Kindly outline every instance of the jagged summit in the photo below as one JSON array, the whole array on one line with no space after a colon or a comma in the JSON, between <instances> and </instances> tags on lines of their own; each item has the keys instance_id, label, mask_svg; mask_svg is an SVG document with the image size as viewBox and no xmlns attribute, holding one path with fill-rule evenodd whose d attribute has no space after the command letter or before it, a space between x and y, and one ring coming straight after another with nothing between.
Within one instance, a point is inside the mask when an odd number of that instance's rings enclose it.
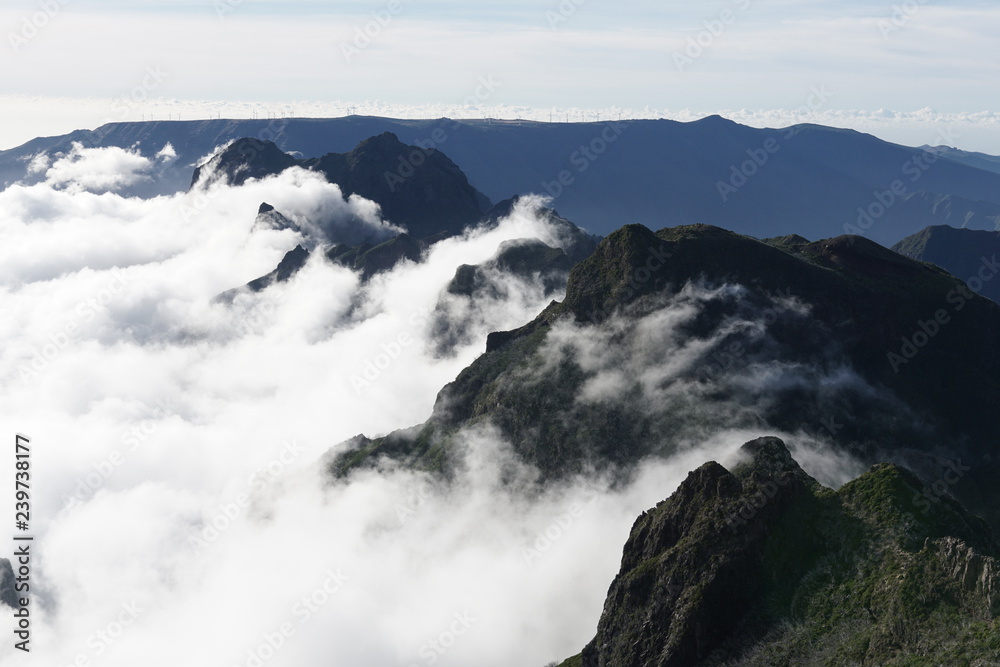
<instances>
[{"instance_id":1,"label":"jagged summit","mask_svg":"<svg viewBox=\"0 0 1000 667\"><path fill-rule=\"evenodd\" d=\"M765 436L745 443L739 451L745 458L732 469L732 474L742 481L756 481L762 479L778 479L786 481L793 478L809 486L816 484L815 480L804 472L781 439L773 436Z\"/></svg>"},{"instance_id":2,"label":"jagged summit","mask_svg":"<svg viewBox=\"0 0 1000 667\"><path fill-rule=\"evenodd\" d=\"M195 168L191 183L192 188L210 174L212 179L227 182L235 186L243 185L247 180L264 178L269 175L277 174L300 163L294 157L284 152L273 142L250 138L242 138L236 140L205 163Z\"/></svg>"},{"instance_id":3,"label":"jagged summit","mask_svg":"<svg viewBox=\"0 0 1000 667\"><path fill-rule=\"evenodd\" d=\"M932 664L955 664L956 659L996 657L995 633L1000 629L1000 573L996 545L986 524L949 499L937 501L925 511L912 500L922 497L922 482L906 469L881 463L837 491L823 488L801 470L779 438L765 437L746 443L741 450L747 459L731 473L714 461L693 470L670 497L636 519L623 551L621 568L610 587L595 639L564 666L607 667L622 665L669 667L735 664L907 664L918 655ZM956 635L956 617L962 617L965 631Z\"/></svg>"}]
</instances>

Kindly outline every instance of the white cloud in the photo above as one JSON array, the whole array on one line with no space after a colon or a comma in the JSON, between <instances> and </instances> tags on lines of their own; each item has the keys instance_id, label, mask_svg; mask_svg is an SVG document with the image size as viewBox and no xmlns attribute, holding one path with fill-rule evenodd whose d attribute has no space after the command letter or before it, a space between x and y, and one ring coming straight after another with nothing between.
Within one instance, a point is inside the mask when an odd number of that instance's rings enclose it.
<instances>
[{"instance_id":1,"label":"white cloud","mask_svg":"<svg viewBox=\"0 0 1000 667\"><path fill-rule=\"evenodd\" d=\"M480 353L487 331L521 325L549 300L512 280L505 301L461 313L474 333L448 356L437 357L429 315L458 265L486 261L506 239L554 236L523 204L508 222L436 244L423 264L406 263L361 287L356 275L316 255L290 282L238 297L232 306L211 302L215 294L269 271L300 238L291 232L249 232L260 200L304 222L365 209L300 169L278 177L147 200L54 188L50 183L12 187L0 193L0 231L9 240L0 251L0 361L2 425L33 437L33 464L46 481L33 509L39 557L34 567L36 601L32 657L69 665L81 654L98 664L131 664L137 650L153 665L175 665L194 653L212 664L243 664L268 634L290 621L296 632L270 664L303 664L317 654L342 664L424 664L428 643L448 631L455 614L471 614L474 624L438 664L543 662L565 656L589 638L631 520L666 491L663 478L595 499L540 559L527 561L522 549L602 483L575 481L534 499L502 484L496 464L511 458L490 431L468 433L469 471L452 485L425 487L425 476L403 471L361 474L354 483L328 488L317 477L317 461L331 446L359 432L376 434L425 420L437 391ZM306 623L297 602L321 589L331 569L351 577ZM526 629L519 620L540 610L555 622ZM361 388L351 380L376 362L379 374ZM125 606L139 611L121 635L115 627ZM8 642L1 651L4 665L24 662ZM206 550L192 549L191 537L207 540ZM110 645L99 637L109 628L115 632ZM216 540L204 529L222 528Z\"/></svg>"},{"instance_id":2,"label":"white cloud","mask_svg":"<svg viewBox=\"0 0 1000 667\"><path fill-rule=\"evenodd\" d=\"M53 186L66 189L72 192L88 191L93 192L112 191L150 179L148 172L152 167L152 162L137 150L129 150L113 147L104 149L84 147L80 142L74 142L69 153L56 155L52 164L45 173L46 182ZM29 167L29 173L36 166L34 160Z\"/></svg>"},{"instance_id":3,"label":"white cloud","mask_svg":"<svg viewBox=\"0 0 1000 667\"><path fill-rule=\"evenodd\" d=\"M163 147L155 156L157 160L168 164L176 159L177 155L176 151L170 142L168 142Z\"/></svg>"}]
</instances>

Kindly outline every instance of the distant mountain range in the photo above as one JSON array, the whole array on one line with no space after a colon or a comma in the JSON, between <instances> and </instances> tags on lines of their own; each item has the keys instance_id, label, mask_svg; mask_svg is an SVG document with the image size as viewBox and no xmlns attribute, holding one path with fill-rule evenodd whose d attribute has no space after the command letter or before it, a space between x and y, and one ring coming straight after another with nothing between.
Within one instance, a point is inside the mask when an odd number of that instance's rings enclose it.
<instances>
[{"instance_id":1,"label":"distant mountain range","mask_svg":"<svg viewBox=\"0 0 1000 667\"><path fill-rule=\"evenodd\" d=\"M935 146L923 145L921 149L933 152L947 159L977 168L1000 173L1000 156L995 156L977 152L966 151L946 146Z\"/></svg>"},{"instance_id":2,"label":"distant mountain range","mask_svg":"<svg viewBox=\"0 0 1000 667\"><path fill-rule=\"evenodd\" d=\"M0 182L40 180L43 172L26 177L27 162L36 154L67 152L74 141L89 146L137 147L150 157L170 142L178 159L161 166L151 181L136 184L122 192L144 196L183 191L190 185L191 168L226 143L243 138L270 141L299 160L349 152L363 140L392 131L402 143L444 152L468 177L469 184L493 201L533 192L554 196L554 209L593 233L605 235L626 223L641 223L651 228L700 223L717 225L760 238L795 233L813 239L858 232L887 246L927 226L941 224L993 229L1000 214L1000 179L994 158L944 149L926 150L895 145L862 133L814 125L800 125L782 129L754 129L715 116L689 123L655 120L590 123L541 123L524 121L448 120L400 120L356 116L334 119L280 119L249 121L160 121L144 123L118 123L62 136L36 139L20 147L0 153ZM381 176L390 180L409 167L405 159Z\"/></svg>"}]
</instances>

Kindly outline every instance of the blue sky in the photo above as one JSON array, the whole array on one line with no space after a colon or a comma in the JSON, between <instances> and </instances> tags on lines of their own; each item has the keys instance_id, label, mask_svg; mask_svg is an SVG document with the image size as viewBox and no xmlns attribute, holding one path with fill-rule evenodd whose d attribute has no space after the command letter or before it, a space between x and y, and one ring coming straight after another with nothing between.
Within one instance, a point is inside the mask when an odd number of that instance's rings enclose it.
<instances>
[{"instance_id":1,"label":"blue sky","mask_svg":"<svg viewBox=\"0 0 1000 667\"><path fill-rule=\"evenodd\" d=\"M1000 8L987 3L898 0L866 3L770 0L726 0L698 3L585 0L517 0L505 3L444 0L387 0L332 2L245 0L185 0L178 2L84 0L12 0L0 12L0 94L32 99L59 98L134 99L136 120L150 100L200 101L241 105L322 104L378 102L396 107L452 107L466 103L484 76L502 83L477 107L531 109L630 109L633 113L688 110L697 112L811 109L819 121L833 113L932 110L946 115L995 112L1000 68ZM24 127L24 116L73 118L64 100L44 113L17 114L17 103L6 99L3 125ZM154 89L135 94L151 67L166 74ZM810 105L811 91L819 87L832 93L821 105ZM7 147L14 129L0 130L0 147ZM79 127L95 121L81 113Z\"/></svg>"}]
</instances>

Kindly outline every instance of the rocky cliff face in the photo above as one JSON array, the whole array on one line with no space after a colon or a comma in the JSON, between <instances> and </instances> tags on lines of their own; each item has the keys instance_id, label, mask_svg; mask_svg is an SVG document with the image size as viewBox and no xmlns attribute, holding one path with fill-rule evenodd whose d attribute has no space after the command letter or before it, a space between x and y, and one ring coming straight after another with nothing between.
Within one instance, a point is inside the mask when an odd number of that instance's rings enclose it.
<instances>
[{"instance_id":1,"label":"rocky cliff face","mask_svg":"<svg viewBox=\"0 0 1000 667\"><path fill-rule=\"evenodd\" d=\"M729 471L712 461L692 472L671 497L637 518L624 549L621 570L611 585L595 637L578 657L566 662L586 667L635 666L821 664L992 664L1000 657L997 552L988 526L951 499L942 499L926 513L918 510L922 483L905 469L882 463L836 492L822 487L801 470L778 438L763 438L744 444L745 461Z\"/></svg>"}]
</instances>

